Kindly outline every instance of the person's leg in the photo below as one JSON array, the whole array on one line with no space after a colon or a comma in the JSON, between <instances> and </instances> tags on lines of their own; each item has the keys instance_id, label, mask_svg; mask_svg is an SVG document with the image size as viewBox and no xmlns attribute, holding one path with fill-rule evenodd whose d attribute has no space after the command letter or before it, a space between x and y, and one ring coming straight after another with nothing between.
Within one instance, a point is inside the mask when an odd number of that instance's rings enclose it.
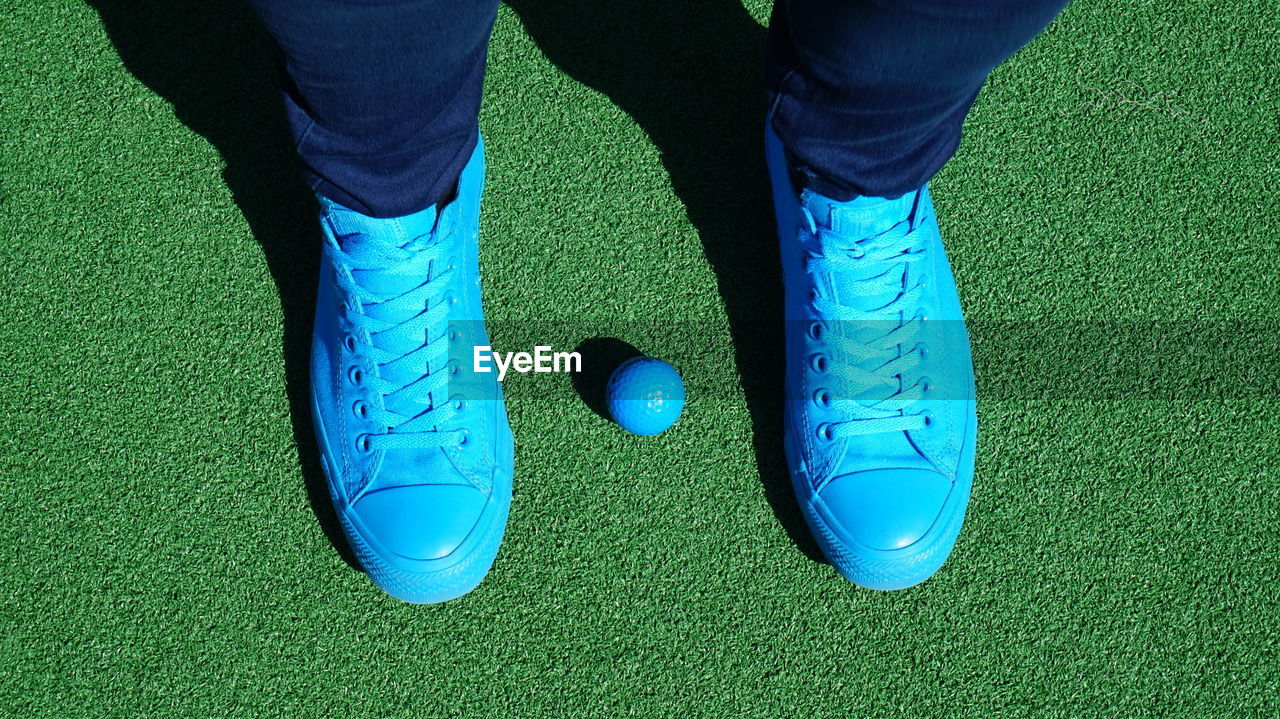
<instances>
[{"instance_id":1,"label":"person's leg","mask_svg":"<svg viewBox=\"0 0 1280 719\"><path fill-rule=\"evenodd\" d=\"M498 4L495 0L456 2L448 0L250 0L278 48L286 109L308 184L322 196L374 218L396 217L425 209L448 196L474 149L487 45Z\"/></svg>"},{"instance_id":2,"label":"person's leg","mask_svg":"<svg viewBox=\"0 0 1280 719\"><path fill-rule=\"evenodd\" d=\"M286 105L308 180L318 193L323 244L311 355L311 397L317 442L334 507L355 554L376 585L401 600L424 603L446 601L477 587L492 565L507 523L513 471L513 440L495 375L473 372L472 348L489 344L482 313L478 261L478 231L485 162L477 122L487 41L497 2L453 2L446 0L253 0L279 49Z\"/></svg>"},{"instance_id":3,"label":"person's leg","mask_svg":"<svg viewBox=\"0 0 1280 719\"><path fill-rule=\"evenodd\" d=\"M897 197L923 186L953 154L959 144L962 122L990 71L1034 37L1055 17L1068 0L915 0L896 2L877 0L777 0L771 22L766 80L774 108L771 122L797 169L810 176L810 187L839 201L858 195Z\"/></svg>"},{"instance_id":4,"label":"person's leg","mask_svg":"<svg viewBox=\"0 0 1280 719\"><path fill-rule=\"evenodd\" d=\"M772 183L784 274L787 366L784 445L799 505L817 541L839 572L858 585L878 589L902 589L926 580L943 565L959 535L972 485L978 434L972 359L955 280L949 268L926 183L957 148L961 123L988 72L1046 24L1064 0L1007 1L947 0L779 0L774 13L768 74L773 101L766 129L766 156Z\"/></svg>"}]
</instances>

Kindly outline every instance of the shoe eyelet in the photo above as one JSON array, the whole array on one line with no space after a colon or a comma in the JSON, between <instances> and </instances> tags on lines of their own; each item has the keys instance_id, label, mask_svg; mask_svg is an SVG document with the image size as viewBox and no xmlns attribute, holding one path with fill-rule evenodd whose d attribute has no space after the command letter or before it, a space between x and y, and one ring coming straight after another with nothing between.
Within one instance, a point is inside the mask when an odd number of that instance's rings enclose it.
<instances>
[{"instance_id":1,"label":"shoe eyelet","mask_svg":"<svg viewBox=\"0 0 1280 719\"><path fill-rule=\"evenodd\" d=\"M455 376L459 375L460 369L460 364L455 360L450 360L447 365L448 366L450 375Z\"/></svg>"},{"instance_id":2,"label":"shoe eyelet","mask_svg":"<svg viewBox=\"0 0 1280 719\"><path fill-rule=\"evenodd\" d=\"M447 332L447 338L451 341L455 341L461 338L461 332L453 325L449 325Z\"/></svg>"},{"instance_id":3,"label":"shoe eyelet","mask_svg":"<svg viewBox=\"0 0 1280 719\"><path fill-rule=\"evenodd\" d=\"M343 339L343 345L345 349L349 352L354 352L356 345L356 339L353 335L347 334Z\"/></svg>"},{"instance_id":4,"label":"shoe eyelet","mask_svg":"<svg viewBox=\"0 0 1280 719\"><path fill-rule=\"evenodd\" d=\"M825 409L831 407L831 399L828 390L820 388L814 392L813 397L814 404L821 408Z\"/></svg>"},{"instance_id":5,"label":"shoe eyelet","mask_svg":"<svg viewBox=\"0 0 1280 719\"><path fill-rule=\"evenodd\" d=\"M933 412L928 410L926 410L919 413L919 416L923 417L925 428L929 427L934 424L935 420Z\"/></svg>"},{"instance_id":6,"label":"shoe eyelet","mask_svg":"<svg viewBox=\"0 0 1280 719\"><path fill-rule=\"evenodd\" d=\"M356 447L359 452L366 454L372 452L371 437L369 434L361 434L356 439Z\"/></svg>"},{"instance_id":7,"label":"shoe eyelet","mask_svg":"<svg viewBox=\"0 0 1280 719\"><path fill-rule=\"evenodd\" d=\"M464 429L458 431L460 435L457 446L462 447L468 444L469 440L469 431Z\"/></svg>"},{"instance_id":8,"label":"shoe eyelet","mask_svg":"<svg viewBox=\"0 0 1280 719\"><path fill-rule=\"evenodd\" d=\"M828 361L825 355L819 354L814 354L811 360L811 365L814 371L820 373L825 374L828 367Z\"/></svg>"},{"instance_id":9,"label":"shoe eyelet","mask_svg":"<svg viewBox=\"0 0 1280 719\"><path fill-rule=\"evenodd\" d=\"M929 353L927 345L924 343L917 343L913 350L918 352L921 361L925 360L928 357Z\"/></svg>"},{"instance_id":10,"label":"shoe eyelet","mask_svg":"<svg viewBox=\"0 0 1280 719\"><path fill-rule=\"evenodd\" d=\"M461 411L465 410L468 406L468 401L464 398L458 398L453 401L453 407L455 411Z\"/></svg>"},{"instance_id":11,"label":"shoe eyelet","mask_svg":"<svg viewBox=\"0 0 1280 719\"><path fill-rule=\"evenodd\" d=\"M917 380L916 384L921 387L922 393L928 393L934 389L934 385L930 377L922 377Z\"/></svg>"},{"instance_id":12,"label":"shoe eyelet","mask_svg":"<svg viewBox=\"0 0 1280 719\"><path fill-rule=\"evenodd\" d=\"M829 442L835 440L832 423L821 423L816 429L816 435L820 440Z\"/></svg>"},{"instance_id":13,"label":"shoe eyelet","mask_svg":"<svg viewBox=\"0 0 1280 719\"><path fill-rule=\"evenodd\" d=\"M357 386L363 385L362 384L364 376L362 368L358 366L353 366L349 368L348 374L348 378L351 383Z\"/></svg>"},{"instance_id":14,"label":"shoe eyelet","mask_svg":"<svg viewBox=\"0 0 1280 719\"><path fill-rule=\"evenodd\" d=\"M817 302L820 297L820 295L816 287L809 290L809 300L811 304Z\"/></svg>"},{"instance_id":15,"label":"shoe eyelet","mask_svg":"<svg viewBox=\"0 0 1280 719\"><path fill-rule=\"evenodd\" d=\"M352 410L356 418L363 420L368 418L369 411L368 404L362 400L358 400L353 403Z\"/></svg>"},{"instance_id":16,"label":"shoe eyelet","mask_svg":"<svg viewBox=\"0 0 1280 719\"><path fill-rule=\"evenodd\" d=\"M815 341L821 341L825 330L823 324L820 322L814 321L809 327L809 331L808 333L811 339Z\"/></svg>"}]
</instances>

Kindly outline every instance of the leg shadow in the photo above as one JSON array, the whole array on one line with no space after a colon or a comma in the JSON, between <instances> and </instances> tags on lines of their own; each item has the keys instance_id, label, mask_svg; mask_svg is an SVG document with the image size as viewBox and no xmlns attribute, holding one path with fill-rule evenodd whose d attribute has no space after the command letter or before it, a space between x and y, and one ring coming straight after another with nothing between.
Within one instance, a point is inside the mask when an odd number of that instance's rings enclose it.
<instances>
[{"instance_id":1,"label":"leg shadow","mask_svg":"<svg viewBox=\"0 0 1280 719\"><path fill-rule=\"evenodd\" d=\"M782 448L783 321L780 269L763 148L764 95L762 84L765 31L736 0L707 0L679 3L640 0L506 0L550 61L570 76L603 93L634 118L658 147L675 189L700 237L726 307L735 346L735 358L752 421L754 448L764 492L776 516L797 546L812 560L825 561L804 522L792 491Z\"/></svg>"},{"instance_id":2,"label":"leg shadow","mask_svg":"<svg viewBox=\"0 0 1280 719\"><path fill-rule=\"evenodd\" d=\"M315 200L300 179L277 87L275 65L268 39L247 6L237 0L87 0L97 12L125 67L140 81L171 104L178 119L217 148L226 163L223 178L261 247L279 292L284 319L283 345L286 364L286 390L309 503L329 541L350 567L359 567L345 540L331 503L310 421L309 380L309 345L319 259Z\"/></svg>"}]
</instances>

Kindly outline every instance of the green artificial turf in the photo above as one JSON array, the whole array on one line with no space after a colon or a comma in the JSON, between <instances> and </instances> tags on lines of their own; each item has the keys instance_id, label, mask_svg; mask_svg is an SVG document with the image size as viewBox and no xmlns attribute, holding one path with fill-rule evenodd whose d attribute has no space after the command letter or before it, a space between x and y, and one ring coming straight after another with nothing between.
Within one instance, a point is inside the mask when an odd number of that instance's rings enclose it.
<instances>
[{"instance_id":1,"label":"green artificial turf","mask_svg":"<svg viewBox=\"0 0 1280 719\"><path fill-rule=\"evenodd\" d=\"M967 142L932 185L974 339L981 431L970 516L950 562L924 586L895 594L858 590L817 560L789 494L780 445L779 287L760 137L763 107L758 81L768 3L513 0L496 22L482 121L490 157L482 242L488 315L498 349L526 349L535 341L608 354L621 342L674 361L687 378L691 401L675 429L655 439L626 436L589 407L590 382L561 375L514 376L505 388L517 441L517 488L506 540L491 575L471 596L437 607L414 607L384 597L332 544L303 392L317 241L313 201L296 177L265 38L240 4L221 0L19 0L0 11L0 538L0 716L114 717L755 716L1273 716L1280 699L1276 381L1280 267L1276 203L1280 42L1269 3L1078 0L1034 43L995 72L966 125Z\"/></svg>"}]
</instances>

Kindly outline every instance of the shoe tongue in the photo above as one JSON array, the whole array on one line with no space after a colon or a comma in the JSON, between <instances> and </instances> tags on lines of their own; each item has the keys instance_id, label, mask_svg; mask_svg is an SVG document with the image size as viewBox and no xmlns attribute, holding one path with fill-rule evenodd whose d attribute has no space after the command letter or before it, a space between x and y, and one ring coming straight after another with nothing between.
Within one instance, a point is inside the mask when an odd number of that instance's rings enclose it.
<instances>
[{"instance_id":1,"label":"shoe tongue","mask_svg":"<svg viewBox=\"0 0 1280 719\"><path fill-rule=\"evenodd\" d=\"M412 240L429 236L434 231L437 220L437 208L433 206L422 211L396 218L373 218L331 202L325 201L327 218L343 250L349 254L386 253L407 244ZM424 281L425 277L391 273L384 270L358 269L351 273L358 284L371 292L382 295L396 295L413 289Z\"/></svg>"},{"instance_id":2,"label":"shoe tongue","mask_svg":"<svg viewBox=\"0 0 1280 719\"><path fill-rule=\"evenodd\" d=\"M849 201L839 202L805 189L800 200L813 216L817 225L827 227L835 234L845 239L850 247L861 240L875 237L891 229L908 218L914 205L916 192L895 199L861 196ZM869 296L842 291L847 285L860 280L866 280L885 273L905 272L905 266L895 269L889 265L877 263L869 266L858 274L844 273L828 278L824 288L841 304L864 310L874 310L887 304L900 294L900 285L885 277L885 291Z\"/></svg>"},{"instance_id":3,"label":"shoe tongue","mask_svg":"<svg viewBox=\"0 0 1280 719\"><path fill-rule=\"evenodd\" d=\"M344 250L349 240L361 241L360 238L376 238L399 246L413 238L429 234L435 228L437 213L436 205L412 214L391 218L374 218L347 208L325 199L323 203L326 214L336 236L343 238Z\"/></svg>"},{"instance_id":4,"label":"shoe tongue","mask_svg":"<svg viewBox=\"0 0 1280 719\"><path fill-rule=\"evenodd\" d=\"M894 199L879 197L861 196L849 201L839 202L805 189L800 199L819 225L824 225L836 233L848 237L853 240L875 236L884 232L908 218L914 205L916 193L909 193Z\"/></svg>"}]
</instances>

